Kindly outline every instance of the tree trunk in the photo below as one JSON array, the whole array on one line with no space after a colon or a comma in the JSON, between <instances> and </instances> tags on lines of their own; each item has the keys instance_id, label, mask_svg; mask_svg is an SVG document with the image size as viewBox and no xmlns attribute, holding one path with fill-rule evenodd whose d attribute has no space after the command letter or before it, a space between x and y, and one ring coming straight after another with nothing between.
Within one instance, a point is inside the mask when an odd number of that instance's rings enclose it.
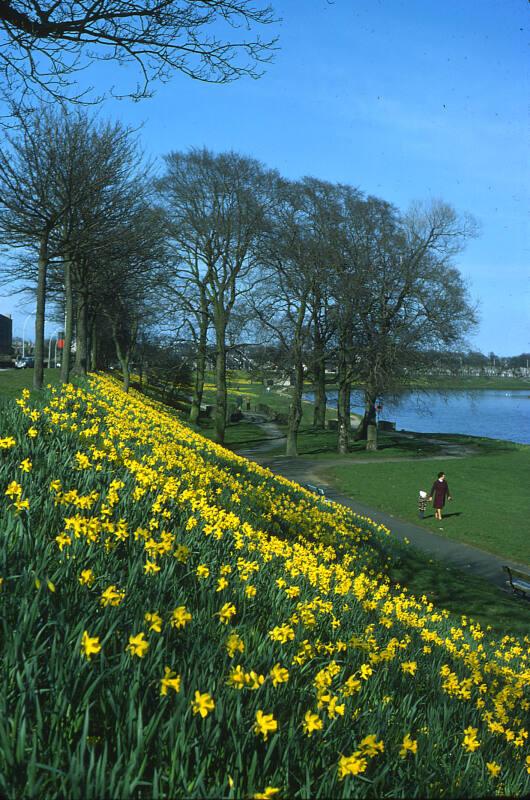
<instances>
[{"instance_id":1,"label":"tree trunk","mask_svg":"<svg viewBox=\"0 0 530 800\"><path fill-rule=\"evenodd\" d=\"M339 339L338 366L338 372L337 376L338 384L337 412L338 420L337 451L343 454L348 453L349 449L351 426L351 414L350 410L351 400L351 376L350 365L347 358L346 333L343 329Z\"/></svg>"},{"instance_id":2,"label":"tree trunk","mask_svg":"<svg viewBox=\"0 0 530 800\"><path fill-rule=\"evenodd\" d=\"M216 397L215 420L215 429L216 441L220 444L224 444L227 413L227 396L226 373L226 343L225 339L226 331L226 320L221 314L216 320Z\"/></svg>"},{"instance_id":3,"label":"tree trunk","mask_svg":"<svg viewBox=\"0 0 530 800\"><path fill-rule=\"evenodd\" d=\"M90 371L96 371L98 367L98 345L97 326L93 323L91 333L91 339L90 362Z\"/></svg>"},{"instance_id":4,"label":"tree trunk","mask_svg":"<svg viewBox=\"0 0 530 800\"><path fill-rule=\"evenodd\" d=\"M302 417L303 368L301 349L296 346L296 353L294 371L294 381L292 401L289 410L286 450L286 456L298 456L297 439L300 424Z\"/></svg>"},{"instance_id":5,"label":"tree trunk","mask_svg":"<svg viewBox=\"0 0 530 800\"><path fill-rule=\"evenodd\" d=\"M46 285L48 258L48 235L46 231L41 237L39 245L37 290L36 302L35 333L34 365L33 386L36 389L41 389L43 385L44 369L43 361L44 359L44 333L45 317Z\"/></svg>"},{"instance_id":6,"label":"tree trunk","mask_svg":"<svg viewBox=\"0 0 530 800\"><path fill-rule=\"evenodd\" d=\"M95 361L95 342L96 334L95 315L93 311L87 314L87 371L93 371L96 367L92 365Z\"/></svg>"},{"instance_id":7,"label":"tree trunk","mask_svg":"<svg viewBox=\"0 0 530 800\"><path fill-rule=\"evenodd\" d=\"M87 347L88 343L88 299L83 289L77 293L76 333L76 359L73 371L77 374L83 375L87 375L88 357Z\"/></svg>"},{"instance_id":8,"label":"tree trunk","mask_svg":"<svg viewBox=\"0 0 530 800\"><path fill-rule=\"evenodd\" d=\"M318 325L315 325L313 357L314 393L315 393L314 406L313 427L318 430L324 430L325 426L326 410L326 403L325 370L324 349L321 335L318 329Z\"/></svg>"},{"instance_id":9,"label":"tree trunk","mask_svg":"<svg viewBox=\"0 0 530 800\"><path fill-rule=\"evenodd\" d=\"M363 421L366 431L365 437L366 439L366 449L372 451L377 450L377 423L375 405L376 405L377 393L372 389L365 389L365 413Z\"/></svg>"},{"instance_id":10,"label":"tree trunk","mask_svg":"<svg viewBox=\"0 0 530 800\"><path fill-rule=\"evenodd\" d=\"M63 384L68 383L70 372L73 323L73 296L71 272L71 263L67 258L64 264L65 311L65 321L64 342L61 361L61 366L60 379Z\"/></svg>"},{"instance_id":11,"label":"tree trunk","mask_svg":"<svg viewBox=\"0 0 530 800\"><path fill-rule=\"evenodd\" d=\"M377 450L377 424L369 424L367 429L366 450L369 451L373 451Z\"/></svg>"},{"instance_id":12,"label":"tree trunk","mask_svg":"<svg viewBox=\"0 0 530 800\"><path fill-rule=\"evenodd\" d=\"M351 385L347 368L344 364L341 370L339 367L338 399L337 403L338 419L338 432L337 451L343 454L348 453L349 449L351 425Z\"/></svg>"},{"instance_id":13,"label":"tree trunk","mask_svg":"<svg viewBox=\"0 0 530 800\"><path fill-rule=\"evenodd\" d=\"M123 391L127 393L130 387L130 368L129 357L125 358L120 358L120 363L122 370L123 381L122 385Z\"/></svg>"},{"instance_id":14,"label":"tree trunk","mask_svg":"<svg viewBox=\"0 0 530 800\"><path fill-rule=\"evenodd\" d=\"M206 367L207 334L208 328L208 319L207 314L202 313L200 319L200 324L198 344L196 364L195 379L189 419L191 423L196 424L199 418L200 408L202 401Z\"/></svg>"},{"instance_id":15,"label":"tree trunk","mask_svg":"<svg viewBox=\"0 0 530 800\"><path fill-rule=\"evenodd\" d=\"M111 325L112 335L116 350L116 354L119 361L122 373L122 388L127 393L130 387L130 362L131 348L122 348L119 335L116 321L109 317L109 320Z\"/></svg>"}]
</instances>

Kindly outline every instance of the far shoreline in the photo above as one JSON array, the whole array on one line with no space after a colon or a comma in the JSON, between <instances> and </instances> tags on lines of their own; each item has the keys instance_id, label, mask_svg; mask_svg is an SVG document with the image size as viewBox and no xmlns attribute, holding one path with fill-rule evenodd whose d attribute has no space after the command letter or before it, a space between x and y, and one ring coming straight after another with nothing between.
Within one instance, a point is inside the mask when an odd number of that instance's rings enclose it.
<instances>
[{"instance_id":1,"label":"far shoreline","mask_svg":"<svg viewBox=\"0 0 530 800\"><path fill-rule=\"evenodd\" d=\"M427 391L432 390L436 391L451 390L510 390L521 391L528 390L530 400L530 378L472 377L468 378L458 377L437 378L412 380L395 389L395 393L422 390ZM326 391L338 391L338 383L326 383ZM315 387L313 383L309 382L304 385L304 391L314 391ZM363 390L363 385L358 383L352 383L351 390Z\"/></svg>"}]
</instances>

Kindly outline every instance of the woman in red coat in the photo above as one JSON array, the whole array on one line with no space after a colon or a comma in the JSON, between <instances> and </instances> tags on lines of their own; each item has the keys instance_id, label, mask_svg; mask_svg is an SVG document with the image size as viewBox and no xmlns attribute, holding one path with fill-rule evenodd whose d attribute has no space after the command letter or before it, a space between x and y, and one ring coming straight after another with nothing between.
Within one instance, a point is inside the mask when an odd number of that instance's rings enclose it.
<instances>
[{"instance_id":1,"label":"woman in red coat","mask_svg":"<svg viewBox=\"0 0 530 800\"><path fill-rule=\"evenodd\" d=\"M445 477L445 473L439 472L437 480L434 481L428 500L433 502L433 506L435 510L435 519L442 520L442 509L444 506L446 498L450 501L452 499L450 494L448 485Z\"/></svg>"}]
</instances>

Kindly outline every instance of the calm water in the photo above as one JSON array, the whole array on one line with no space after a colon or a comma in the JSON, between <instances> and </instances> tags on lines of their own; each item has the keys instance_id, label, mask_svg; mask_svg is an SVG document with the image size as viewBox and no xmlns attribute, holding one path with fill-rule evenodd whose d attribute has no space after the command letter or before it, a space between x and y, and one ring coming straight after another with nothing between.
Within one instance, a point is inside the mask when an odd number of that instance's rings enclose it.
<instances>
[{"instance_id":1,"label":"calm water","mask_svg":"<svg viewBox=\"0 0 530 800\"><path fill-rule=\"evenodd\" d=\"M419 432L457 433L488 437L530 444L530 389L509 391L497 390L449 390L444 393L434 391L430 392L403 392L397 401L383 400L383 410L379 417L383 420L395 421L397 430L403 429ZM351 411L357 413L364 413L363 401L361 392L352 392ZM337 392L328 392L328 406L337 407ZM313 393L306 393L305 399L313 400Z\"/></svg>"}]
</instances>

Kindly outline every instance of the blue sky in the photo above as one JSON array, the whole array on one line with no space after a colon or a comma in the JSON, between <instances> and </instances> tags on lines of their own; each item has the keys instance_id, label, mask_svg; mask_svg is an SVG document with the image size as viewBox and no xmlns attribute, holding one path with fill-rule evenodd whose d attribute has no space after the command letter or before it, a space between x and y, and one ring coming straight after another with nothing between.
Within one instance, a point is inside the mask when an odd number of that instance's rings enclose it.
<instances>
[{"instance_id":1,"label":"blue sky","mask_svg":"<svg viewBox=\"0 0 530 800\"><path fill-rule=\"evenodd\" d=\"M232 149L255 157L291 178L313 175L328 180L349 183L392 202L404 210L414 199L442 198L460 210L472 212L482 224L481 237L469 243L457 263L469 286L471 296L479 305L481 324L470 343L473 348L508 355L530 350L529 131L528 5L523 0L340 0L272 0L281 22L277 27L280 49L260 80L245 79L225 86L206 85L177 74L168 84L158 86L154 98L140 102L108 100L101 104L100 115L142 127L140 136L147 154L156 158L169 151L205 146L215 151ZM96 68L83 76L99 89L114 81L119 88L131 87L136 77L130 69ZM22 307L20 299L0 297L0 311L14 314L14 333L21 333L23 321L32 306Z\"/></svg>"}]
</instances>

